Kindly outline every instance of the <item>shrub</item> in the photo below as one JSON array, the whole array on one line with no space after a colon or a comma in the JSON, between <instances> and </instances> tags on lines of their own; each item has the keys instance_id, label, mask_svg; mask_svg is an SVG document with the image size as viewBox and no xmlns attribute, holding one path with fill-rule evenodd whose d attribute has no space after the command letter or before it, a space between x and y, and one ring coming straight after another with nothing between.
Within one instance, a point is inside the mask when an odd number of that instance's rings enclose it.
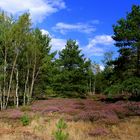
<instances>
[{"instance_id":1,"label":"shrub","mask_svg":"<svg viewBox=\"0 0 140 140\"><path fill-rule=\"evenodd\" d=\"M96 121L100 119L100 112L96 111L87 111L89 112L84 112L77 114L79 115L74 116L74 121L80 121L78 120L87 121L92 121L90 122Z\"/></svg>"},{"instance_id":2,"label":"shrub","mask_svg":"<svg viewBox=\"0 0 140 140\"><path fill-rule=\"evenodd\" d=\"M51 96L55 94L54 90L52 90L54 89L49 87L45 90L46 96Z\"/></svg>"},{"instance_id":3,"label":"shrub","mask_svg":"<svg viewBox=\"0 0 140 140\"><path fill-rule=\"evenodd\" d=\"M31 107L29 106L23 106L19 109L24 112L29 111L31 111Z\"/></svg>"},{"instance_id":4,"label":"shrub","mask_svg":"<svg viewBox=\"0 0 140 140\"><path fill-rule=\"evenodd\" d=\"M109 96L118 94L122 92L122 85L120 84L116 84L114 85L113 85L107 88L104 92L105 94L109 95Z\"/></svg>"},{"instance_id":5,"label":"shrub","mask_svg":"<svg viewBox=\"0 0 140 140\"><path fill-rule=\"evenodd\" d=\"M22 125L24 126L29 125L30 121L30 119L28 115L26 114L24 114L21 118Z\"/></svg>"},{"instance_id":6,"label":"shrub","mask_svg":"<svg viewBox=\"0 0 140 140\"><path fill-rule=\"evenodd\" d=\"M128 95L126 94L131 94L131 95L136 97L140 96L140 78L134 77L130 77L132 78L129 78L125 80L122 82L117 83L107 88L106 89L104 92L106 94L110 96L113 95L117 95L126 93L125 94L126 97Z\"/></svg>"},{"instance_id":7,"label":"shrub","mask_svg":"<svg viewBox=\"0 0 140 140\"><path fill-rule=\"evenodd\" d=\"M67 126L66 122L62 119L60 119L56 125L56 129L57 128L55 132L53 133L55 140L67 140L69 135L68 133L64 132L64 129L68 128L67 127Z\"/></svg>"},{"instance_id":8,"label":"shrub","mask_svg":"<svg viewBox=\"0 0 140 140\"><path fill-rule=\"evenodd\" d=\"M139 96L140 94L140 78L134 77L130 78L129 78L125 80L122 84L123 86L123 90L126 92L130 93L134 96Z\"/></svg>"}]
</instances>

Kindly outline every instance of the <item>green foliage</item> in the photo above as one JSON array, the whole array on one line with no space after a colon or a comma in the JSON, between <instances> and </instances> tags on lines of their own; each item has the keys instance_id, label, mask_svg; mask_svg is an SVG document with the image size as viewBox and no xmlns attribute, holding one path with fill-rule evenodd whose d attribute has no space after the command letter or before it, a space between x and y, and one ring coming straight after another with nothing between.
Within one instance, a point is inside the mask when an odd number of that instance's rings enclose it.
<instances>
[{"instance_id":1,"label":"green foliage","mask_svg":"<svg viewBox=\"0 0 140 140\"><path fill-rule=\"evenodd\" d=\"M59 58L56 62L55 67L56 65L56 72L53 82L54 91L59 94L64 94L64 96L74 96L75 93L80 95L80 94L84 95L87 91L88 89L87 85L89 78L89 71L91 63L84 58L83 54L81 54L81 50L79 50L79 46L76 43L76 41L70 40L68 40L66 45L64 49L60 52L59 53Z\"/></svg>"},{"instance_id":2,"label":"green foliage","mask_svg":"<svg viewBox=\"0 0 140 140\"><path fill-rule=\"evenodd\" d=\"M56 125L57 129L66 129L67 127L67 125L65 121L61 118Z\"/></svg>"},{"instance_id":3,"label":"green foliage","mask_svg":"<svg viewBox=\"0 0 140 140\"><path fill-rule=\"evenodd\" d=\"M2 11L0 14L0 88L2 97L1 103L4 109L6 104L8 104L9 98L12 92L16 89L18 96L24 100L20 102L25 104L30 103L32 99L43 98L47 96L65 97L78 98L76 97L85 98L88 93L103 93L108 94L112 99L112 95L128 93L136 96L140 95L140 27L140 6L133 5L131 11L127 14L125 18L121 18L114 26L113 24L114 35L111 37L114 39L116 47L118 47L119 55L117 59L113 60L113 52L107 52L105 53L103 62L105 67L103 71L100 70L99 65L95 63L91 64L91 61L85 58L75 40L68 40L64 49L59 52L59 59L54 58L57 52L50 53L51 46L50 44L51 38L47 35L43 35L41 31L37 29L32 28L29 12L22 15L16 20L11 17ZM15 76L18 70L18 78ZM26 107L22 109L26 111Z\"/></svg>"},{"instance_id":4,"label":"green foliage","mask_svg":"<svg viewBox=\"0 0 140 140\"><path fill-rule=\"evenodd\" d=\"M115 69L116 73L120 74L120 79L122 79L131 75L131 76L134 75L140 76L140 46L140 37L139 39L140 33L140 27L139 29L140 21L140 6L133 5L132 8L131 12L127 13L126 18L121 18L123 19L118 20L117 24L113 26L114 34L113 38L116 42L116 47L120 48L119 49L120 56L114 61Z\"/></svg>"},{"instance_id":5,"label":"green foliage","mask_svg":"<svg viewBox=\"0 0 140 140\"><path fill-rule=\"evenodd\" d=\"M118 49L119 55L117 59L110 61L111 55L112 54L106 54L105 60L108 60L103 62L106 62L104 71L99 74L99 79L97 80L98 84L99 90L104 92L106 94L112 98L115 95L124 95L125 97L130 96L134 96L138 97L140 94L140 43L140 27L139 29L140 21L140 6L133 5L131 10L128 14L127 12L126 18L122 18L119 20L117 22L114 26L113 24L114 35L111 37L114 39L116 47L118 47ZM104 88L103 89L103 90L100 89Z\"/></svg>"},{"instance_id":6,"label":"green foliage","mask_svg":"<svg viewBox=\"0 0 140 140\"><path fill-rule=\"evenodd\" d=\"M48 86L47 85L45 92L45 96L48 97L55 97L56 96L55 92L52 87Z\"/></svg>"},{"instance_id":7,"label":"green foliage","mask_svg":"<svg viewBox=\"0 0 140 140\"><path fill-rule=\"evenodd\" d=\"M140 78L136 77L131 77L133 78L129 78L125 80L122 84L123 88L123 91L130 93L131 93L132 96L139 96L140 94Z\"/></svg>"},{"instance_id":8,"label":"green foliage","mask_svg":"<svg viewBox=\"0 0 140 140\"><path fill-rule=\"evenodd\" d=\"M122 89L123 89L121 84L115 84L105 89L104 93L108 95L108 97L111 96L112 97L114 95L121 94L122 93Z\"/></svg>"},{"instance_id":9,"label":"green foliage","mask_svg":"<svg viewBox=\"0 0 140 140\"><path fill-rule=\"evenodd\" d=\"M50 78L52 74L51 72L52 66L52 59L54 59L55 53L50 53L51 46L50 45L50 40L49 36L45 35L43 35L41 31L39 29L33 28L32 27L29 13L26 13L18 17L16 20L11 17L5 13L4 12L0 12L0 82L2 94L6 97L2 97L2 102L4 102L3 105L8 104L9 99L9 95L17 88L18 88L18 93L17 93L20 97L24 99L24 101L19 100L23 103L25 104L24 105L32 101L30 100L36 96L36 95L42 93L40 94L45 93L46 87ZM16 71L18 71L18 79L16 79Z\"/></svg>"},{"instance_id":10,"label":"green foliage","mask_svg":"<svg viewBox=\"0 0 140 140\"><path fill-rule=\"evenodd\" d=\"M104 92L105 94L112 95L117 95L127 93L125 94L130 94L132 96L139 96L140 94L140 78L136 77L133 77L129 78L125 80L122 82L120 82L111 86L107 88L106 89Z\"/></svg>"},{"instance_id":11,"label":"green foliage","mask_svg":"<svg viewBox=\"0 0 140 140\"><path fill-rule=\"evenodd\" d=\"M55 132L53 132L53 133L55 140L67 140L69 135L68 133L64 132L64 131L67 127L67 125L65 121L61 118L56 125L56 129L57 128Z\"/></svg>"},{"instance_id":12,"label":"green foliage","mask_svg":"<svg viewBox=\"0 0 140 140\"><path fill-rule=\"evenodd\" d=\"M28 115L26 114L24 114L21 118L22 125L25 126L29 125L30 121L30 119Z\"/></svg>"}]
</instances>

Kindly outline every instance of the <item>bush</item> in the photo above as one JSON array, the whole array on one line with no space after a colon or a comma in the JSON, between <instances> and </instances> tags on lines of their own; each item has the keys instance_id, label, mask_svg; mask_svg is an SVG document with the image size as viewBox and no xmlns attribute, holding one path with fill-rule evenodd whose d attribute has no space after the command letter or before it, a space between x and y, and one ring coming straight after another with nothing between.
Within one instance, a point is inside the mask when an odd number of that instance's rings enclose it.
<instances>
[{"instance_id":1,"label":"bush","mask_svg":"<svg viewBox=\"0 0 140 140\"><path fill-rule=\"evenodd\" d=\"M121 93L122 91L122 85L120 84L116 84L114 85L113 85L107 88L106 89L104 92L106 94L110 97L111 96L112 98L112 95L116 95Z\"/></svg>"},{"instance_id":2,"label":"bush","mask_svg":"<svg viewBox=\"0 0 140 140\"><path fill-rule=\"evenodd\" d=\"M54 90L52 89L54 88L49 87L45 90L46 96L51 96L55 94Z\"/></svg>"},{"instance_id":3,"label":"bush","mask_svg":"<svg viewBox=\"0 0 140 140\"><path fill-rule=\"evenodd\" d=\"M123 85L123 89L124 91L132 94L132 96L139 96L140 94L140 78L134 77L130 78L129 78L125 80L122 84Z\"/></svg>"},{"instance_id":4,"label":"bush","mask_svg":"<svg viewBox=\"0 0 140 140\"><path fill-rule=\"evenodd\" d=\"M30 121L30 119L28 115L26 114L24 114L21 118L22 125L25 126L29 125Z\"/></svg>"},{"instance_id":5,"label":"bush","mask_svg":"<svg viewBox=\"0 0 140 140\"><path fill-rule=\"evenodd\" d=\"M53 133L55 140L67 140L69 135L68 133L64 132L64 129L68 128L67 127L67 126L66 122L62 119L60 119L56 125L56 129L57 128L55 132Z\"/></svg>"},{"instance_id":6,"label":"bush","mask_svg":"<svg viewBox=\"0 0 140 140\"><path fill-rule=\"evenodd\" d=\"M109 96L124 94L124 92L127 97L127 93L130 97L130 95L133 96L137 97L140 96L140 78L134 77L130 78L129 78L125 80L122 82L117 83L107 88L105 88L107 89L103 92Z\"/></svg>"}]
</instances>

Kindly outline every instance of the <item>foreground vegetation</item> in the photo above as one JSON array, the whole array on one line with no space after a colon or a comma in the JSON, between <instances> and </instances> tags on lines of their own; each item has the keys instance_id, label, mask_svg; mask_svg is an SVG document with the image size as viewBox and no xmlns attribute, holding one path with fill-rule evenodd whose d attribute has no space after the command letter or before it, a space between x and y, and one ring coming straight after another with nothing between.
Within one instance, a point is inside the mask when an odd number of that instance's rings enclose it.
<instances>
[{"instance_id":1,"label":"foreground vegetation","mask_svg":"<svg viewBox=\"0 0 140 140\"><path fill-rule=\"evenodd\" d=\"M103 140L101 139L108 140L138 140L140 136L140 102L131 102L121 101L114 103L107 103L99 101L95 101L90 99L48 99L50 100L37 101L32 104L32 106L21 107L18 109L10 109L4 110L0 112L0 140L47 140L91 140Z\"/></svg>"},{"instance_id":2,"label":"foreground vegetation","mask_svg":"<svg viewBox=\"0 0 140 140\"><path fill-rule=\"evenodd\" d=\"M116 125L108 125L110 126L100 123L94 123L94 124L89 122L89 123L81 121L82 122L67 122L68 126L67 130L69 133L69 140L115 140L130 140L135 139L133 140L138 140L140 135L140 126L139 128L140 119L138 118L130 118L121 122ZM58 119L53 119L49 122L47 122L45 118L41 117L37 118L39 119L34 119L30 125L28 127L24 127L17 122L16 121L14 125L12 122L1 122L0 125L0 131L1 129L0 136L0 140L48 140L52 140L53 138L52 132L56 129L56 124L58 121ZM123 132L121 131L124 130Z\"/></svg>"}]
</instances>

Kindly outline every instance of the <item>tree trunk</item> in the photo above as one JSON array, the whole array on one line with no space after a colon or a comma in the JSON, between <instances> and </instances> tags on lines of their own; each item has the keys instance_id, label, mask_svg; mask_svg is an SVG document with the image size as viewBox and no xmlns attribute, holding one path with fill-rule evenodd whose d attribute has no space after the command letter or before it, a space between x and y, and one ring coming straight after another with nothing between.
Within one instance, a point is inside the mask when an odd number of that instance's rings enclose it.
<instances>
[{"instance_id":1,"label":"tree trunk","mask_svg":"<svg viewBox=\"0 0 140 140\"><path fill-rule=\"evenodd\" d=\"M1 85L0 87L0 102L1 110L3 110L3 103L2 98L2 94Z\"/></svg>"},{"instance_id":2,"label":"tree trunk","mask_svg":"<svg viewBox=\"0 0 140 140\"><path fill-rule=\"evenodd\" d=\"M36 68L36 60L37 62L36 54L36 50L35 52L35 56L33 68L32 77L31 85L29 94L28 99L28 105L30 102L32 97L34 84L35 80L35 76Z\"/></svg>"},{"instance_id":3,"label":"tree trunk","mask_svg":"<svg viewBox=\"0 0 140 140\"><path fill-rule=\"evenodd\" d=\"M14 96L14 106L16 106L16 96Z\"/></svg>"},{"instance_id":4,"label":"tree trunk","mask_svg":"<svg viewBox=\"0 0 140 140\"><path fill-rule=\"evenodd\" d=\"M3 77L4 75L3 84L3 97L2 95L3 105L2 104L4 110L6 107L6 72L7 58L7 51L5 47L4 58L4 72Z\"/></svg>"},{"instance_id":5,"label":"tree trunk","mask_svg":"<svg viewBox=\"0 0 140 140\"><path fill-rule=\"evenodd\" d=\"M32 76L32 80L31 84L30 91L28 98L28 105L30 103L32 96L34 84L35 80L35 76L36 64L34 64Z\"/></svg>"},{"instance_id":6,"label":"tree trunk","mask_svg":"<svg viewBox=\"0 0 140 140\"><path fill-rule=\"evenodd\" d=\"M25 83L24 92L23 103L24 107L26 105L26 101L27 91L27 87L29 79L29 69L28 67L27 74ZM29 94L29 93L28 92L28 94Z\"/></svg>"},{"instance_id":7,"label":"tree trunk","mask_svg":"<svg viewBox=\"0 0 140 140\"><path fill-rule=\"evenodd\" d=\"M16 71L16 106L18 109L19 105L19 97L18 93L19 85L19 79L18 68Z\"/></svg>"},{"instance_id":8,"label":"tree trunk","mask_svg":"<svg viewBox=\"0 0 140 140\"><path fill-rule=\"evenodd\" d=\"M95 95L96 85L96 78L95 76L93 87L93 95Z\"/></svg>"},{"instance_id":9,"label":"tree trunk","mask_svg":"<svg viewBox=\"0 0 140 140\"><path fill-rule=\"evenodd\" d=\"M10 78L8 89L7 95L6 106L5 105L6 109L9 101L9 99L10 94L12 83L13 75L15 66L17 61L18 55L17 53L16 56L14 60L11 73Z\"/></svg>"},{"instance_id":10,"label":"tree trunk","mask_svg":"<svg viewBox=\"0 0 140 140\"><path fill-rule=\"evenodd\" d=\"M91 93L91 76L90 78L90 82L89 86L90 90L90 95Z\"/></svg>"}]
</instances>

